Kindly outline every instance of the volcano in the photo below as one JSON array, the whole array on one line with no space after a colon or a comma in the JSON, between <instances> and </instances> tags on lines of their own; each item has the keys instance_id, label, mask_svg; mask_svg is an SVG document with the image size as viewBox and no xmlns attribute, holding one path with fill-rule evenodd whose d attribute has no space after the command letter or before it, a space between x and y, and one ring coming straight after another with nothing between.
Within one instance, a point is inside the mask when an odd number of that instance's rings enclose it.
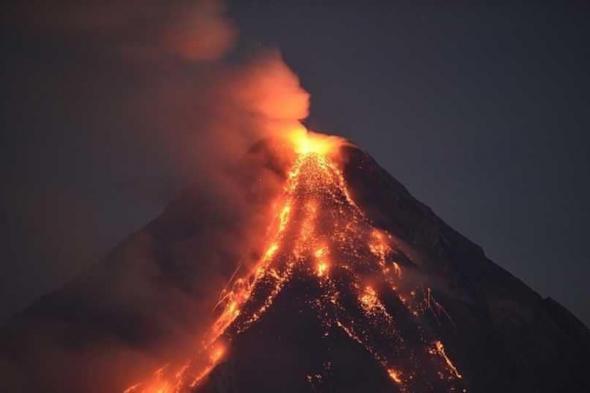
<instances>
[{"instance_id":1,"label":"volcano","mask_svg":"<svg viewBox=\"0 0 590 393\"><path fill-rule=\"evenodd\" d=\"M237 392L575 392L590 391L590 331L556 301L543 298L486 257L482 249L449 227L360 149L340 139L299 131L291 140L293 160L276 169L284 183L276 202L263 249L253 264L236 263L212 308L211 318L188 358L176 357L136 382L125 376L126 362L110 362L104 375L116 373L125 393ZM38 361L47 341L67 347L84 347L88 341L104 342L104 331L140 348L146 336L174 335L163 319L129 304L128 295L112 299L107 294L112 276L130 277L137 272L138 260L151 259L157 262L151 277L157 277L160 294L163 286L177 290L194 274L204 274L178 262L177 245L208 234L200 224L202 203L196 190L187 190L147 227L133 236L95 272L44 298L9 323L3 330L2 348L12 383L23 391L103 391L109 383L98 383L87 364L52 365L52 378L43 375L48 363ZM190 306L176 306L188 326L202 314L190 312ZM250 153L265 156L265 166L274 167L272 155L264 145ZM147 254L139 257L129 250L146 241L150 243ZM52 326L39 345L25 344L38 337L39 327ZM80 351L87 360L98 352L95 348ZM59 370L78 382L69 385Z\"/></svg>"}]
</instances>

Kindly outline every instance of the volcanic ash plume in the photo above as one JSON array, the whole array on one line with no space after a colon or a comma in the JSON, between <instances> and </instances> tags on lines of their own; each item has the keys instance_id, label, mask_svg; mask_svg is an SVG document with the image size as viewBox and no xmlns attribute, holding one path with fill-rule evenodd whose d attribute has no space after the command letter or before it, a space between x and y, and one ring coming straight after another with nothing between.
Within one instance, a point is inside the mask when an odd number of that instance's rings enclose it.
<instances>
[{"instance_id":1,"label":"volcanic ash plume","mask_svg":"<svg viewBox=\"0 0 590 393\"><path fill-rule=\"evenodd\" d=\"M308 95L277 51L248 53L245 59L229 62L224 57L235 45L238 31L226 16L224 3L214 0L136 0L121 2L108 0L83 2L55 1L50 6L38 1L13 6L12 24L33 36L50 37L49 41L64 42L66 54L74 56L81 51L85 63L97 62L90 71L76 65L72 76L93 99L81 111L117 124L114 130L102 130L102 123L84 119L84 123L98 135L84 135L90 140L110 142L96 144L96 155L105 157L101 164L116 165L126 181L128 176L148 184L132 184L131 188L163 189L162 206L175 198L161 216L117 246L112 253L62 289L55 291L11 322L0 345L0 391L5 383L13 391L80 392L100 392L124 385L160 365L193 354L209 320L218 295L239 262L249 266L256 261L272 211L268 206L281 190L282 175L259 154L246 152L261 140L298 126L298 121L308 116ZM63 89L67 107L78 108L81 101L76 93L67 102L69 89ZM84 236L87 223L83 218L79 228L64 228ZM114 94L108 83L121 83L124 94ZM63 266L78 266L90 262L73 260ZM75 247L66 233L62 246ZM123 149L115 143L126 139ZM85 126L74 130L89 132Z\"/></svg>"}]
</instances>

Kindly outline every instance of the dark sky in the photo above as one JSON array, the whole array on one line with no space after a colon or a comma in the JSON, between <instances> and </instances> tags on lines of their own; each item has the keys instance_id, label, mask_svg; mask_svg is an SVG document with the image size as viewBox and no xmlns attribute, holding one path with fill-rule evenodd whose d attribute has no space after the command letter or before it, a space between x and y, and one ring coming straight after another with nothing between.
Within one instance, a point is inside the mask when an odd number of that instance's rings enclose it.
<instances>
[{"instance_id":1,"label":"dark sky","mask_svg":"<svg viewBox=\"0 0 590 393\"><path fill-rule=\"evenodd\" d=\"M228 8L241 33L241 48L278 47L312 96L310 127L346 136L373 155L386 169L449 224L483 247L489 257L545 296L554 297L590 325L590 252L587 247L590 217L590 44L590 4L583 1L480 2L454 1L410 2L378 2L232 1ZM0 270L0 322L46 292L56 288L104 255L113 245L157 215L182 184L169 168L156 144L145 142L140 135L150 126L125 108L128 96L144 90L139 79L103 51L109 39L88 41L54 34L42 35L4 22L2 46L2 130L0 150L2 189L0 216L2 263Z\"/></svg>"}]
</instances>

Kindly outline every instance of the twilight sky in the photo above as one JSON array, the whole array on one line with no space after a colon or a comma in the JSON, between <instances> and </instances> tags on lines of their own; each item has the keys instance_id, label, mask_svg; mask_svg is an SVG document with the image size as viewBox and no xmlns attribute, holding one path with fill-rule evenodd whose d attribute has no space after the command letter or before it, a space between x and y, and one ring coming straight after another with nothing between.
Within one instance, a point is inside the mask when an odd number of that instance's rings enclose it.
<instances>
[{"instance_id":1,"label":"twilight sky","mask_svg":"<svg viewBox=\"0 0 590 393\"><path fill-rule=\"evenodd\" d=\"M590 325L590 252L586 245L590 215L590 45L590 4L583 1L504 1L490 2L444 1L417 2L283 1L230 1L228 10L241 35L238 53L261 47L278 47L311 96L310 128L348 137L365 150L450 225L483 247L488 256L542 294L555 298ZM154 92L130 69L105 52L113 38L108 36L88 37L70 32L45 34L38 24L2 21L2 133L0 137L0 174L3 184L0 200L0 246L4 249L0 269L0 321L64 283L106 254L117 242L155 217L186 181L172 167L149 133L150 124L127 107L129 96Z\"/></svg>"}]
</instances>

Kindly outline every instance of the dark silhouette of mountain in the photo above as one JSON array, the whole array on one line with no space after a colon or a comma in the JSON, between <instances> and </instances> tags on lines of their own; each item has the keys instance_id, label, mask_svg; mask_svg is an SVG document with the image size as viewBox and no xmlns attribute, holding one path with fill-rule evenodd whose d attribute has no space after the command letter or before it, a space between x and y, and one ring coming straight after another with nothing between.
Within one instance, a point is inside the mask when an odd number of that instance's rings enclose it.
<instances>
[{"instance_id":1,"label":"dark silhouette of mountain","mask_svg":"<svg viewBox=\"0 0 590 393\"><path fill-rule=\"evenodd\" d=\"M275 257L273 274L259 280L238 316L223 334L232 349L194 390L198 392L462 392L590 392L590 331L572 314L552 299L544 298L486 257L482 249L444 223L365 153L356 147L344 146L342 177L355 207L322 180L303 185L291 207L292 228L304 228L308 199L320 195L315 236L333 243L328 282L314 264L289 265L298 241L287 232ZM237 217L215 198L204 196L200 185L188 189L157 218L117 247L102 263L80 278L35 303L2 328L0 340L1 391L98 392L122 390L158 364L152 361L185 352L192 335L213 320L211 302L196 300L208 298L231 277L238 260L258 258L252 251L226 246L263 232L260 228L235 227ZM251 210L268 203L253 185L259 169L249 171L246 164L240 177ZM247 162L284 177L263 150L255 148ZM383 258L369 244L373 232L387 234L394 245ZM356 230L338 244L340 223L354 216ZM395 268L400 267L399 287L379 272Z\"/></svg>"},{"instance_id":2,"label":"dark silhouette of mountain","mask_svg":"<svg viewBox=\"0 0 590 393\"><path fill-rule=\"evenodd\" d=\"M405 188L372 160L368 155L354 149L349 152L351 165L347 166L346 174L350 187L356 191L356 199L374 222L407 242L428 256L420 268L429 276L442 278L445 285L442 290L433 289L435 296L452 317L453 324L443 327L440 332L465 376L472 392L581 392L590 389L590 383L585 376L590 370L590 330L572 314L552 299L542 297L508 272L488 259L481 248L448 226L427 207L413 198Z\"/></svg>"}]
</instances>

